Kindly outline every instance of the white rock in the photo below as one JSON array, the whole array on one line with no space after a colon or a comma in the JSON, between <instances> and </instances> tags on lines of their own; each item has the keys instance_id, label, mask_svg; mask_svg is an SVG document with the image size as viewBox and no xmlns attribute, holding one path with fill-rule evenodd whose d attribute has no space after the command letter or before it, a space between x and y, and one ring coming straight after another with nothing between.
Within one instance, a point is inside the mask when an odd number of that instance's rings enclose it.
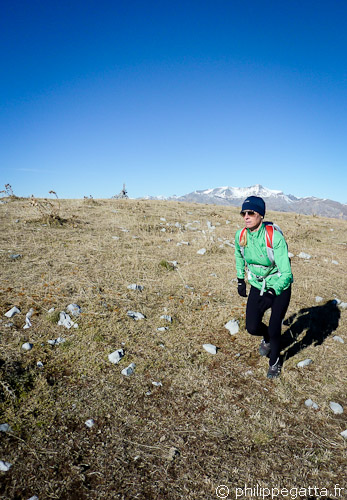
<instances>
[{"instance_id":1,"label":"white rock","mask_svg":"<svg viewBox=\"0 0 347 500\"><path fill-rule=\"evenodd\" d=\"M43 368L44 366L42 362L40 361L37 362L37 367L39 368Z\"/></svg>"},{"instance_id":2,"label":"white rock","mask_svg":"<svg viewBox=\"0 0 347 500\"><path fill-rule=\"evenodd\" d=\"M121 374L125 376L129 376L133 374L136 366L135 363L131 363L130 365L121 371Z\"/></svg>"},{"instance_id":3,"label":"white rock","mask_svg":"<svg viewBox=\"0 0 347 500\"><path fill-rule=\"evenodd\" d=\"M343 344L344 342L344 340L339 336L335 336L334 335L333 340L339 342Z\"/></svg>"},{"instance_id":4,"label":"white rock","mask_svg":"<svg viewBox=\"0 0 347 500\"><path fill-rule=\"evenodd\" d=\"M140 291L142 292L144 288L143 286L135 284L131 284L127 286L127 288L135 291Z\"/></svg>"},{"instance_id":5,"label":"white rock","mask_svg":"<svg viewBox=\"0 0 347 500\"><path fill-rule=\"evenodd\" d=\"M347 309L347 302L340 302L339 304L339 308L342 309Z\"/></svg>"},{"instance_id":6,"label":"white rock","mask_svg":"<svg viewBox=\"0 0 347 500\"><path fill-rule=\"evenodd\" d=\"M217 347L211 344L203 344L203 348L208 352L211 354L216 354L217 352Z\"/></svg>"},{"instance_id":7,"label":"white rock","mask_svg":"<svg viewBox=\"0 0 347 500\"><path fill-rule=\"evenodd\" d=\"M13 465L8 462L1 460L0 461L0 471L2 471L7 472L12 466Z\"/></svg>"},{"instance_id":8,"label":"white rock","mask_svg":"<svg viewBox=\"0 0 347 500\"><path fill-rule=\"evenodd\" d=\"M152 384L157 387L163 386L161 385L163 384L159 381L160 382L152 381Z\"/></svg>"},{"instance_id":9,"label":"white rock","mask_svg":"<svg viewBox=\"0 0 347 500\"><path fill-rule=\"evenodd\" d=\"M34 311L33 308L31 308L26 315L26 319L25 320L26 322L24 326L22 327L25 329L26 329L32 326L30 319Z\"/></svg>"},{"instance_id":10,"label":"white rock","mask_svg":"<svg viewBox=\"0 0 347 500\"><path fill-rule=\"evenodd\" d=\"M128 316L136 321L140 320L145 319L145 316L141 313L140 312L128 311L127 314Z\"/></svg>"},{"instance_id":11,"label":"white rock","mask_svg":"<svg viewBox=\"0 0 347 500\"><path fill-rule=\"evenodd\" d=\"M71 313L73 316L78 317L81 313L81 307L79 305L75 304L69 304L67 307L67 311Z\"/></svg>"},{"instance_id":12,"label":"white rock","mask_svg":"<svg viewBox=\"0 0 347 500\"><path fill-rule=\"evenodd\" d=\"M159 231L163 232L166 232L166 228L163 228Z\"/></svg>"},{"instance_id":13,"label":"white rock","mask_svg":"<svg viewBox=\"0 0 347 500\"><path fill-rule=\"evenodd\" d=\"M15 323L11 322L9 323L4 324L4 327L9 328L15 325L13 324Z\"/></svg>"},{"instance_id":14,"label":"white rock","mask_svg":"<svg viewBox=\"0 0 347 500\"><path fill-rule=\"evenodd\" d=\"M290 252L288 252L288 256L289 258L293 258L294 256L294 254Z\"/></svg>"},{"instance_id":15,"label":"white rock","mask_svg":"<svg viewBox=\"0 0 347 500\"><path fill-rule=\"evenodd\" d=\"M108 356L109 361L114 364L118 364L120 360L124 357L125 354L123 349L119 349L110 354Z\"/></svg>"},{"instance_id":16,"label":"white rock","mask_svg":"<svg viewBox=\"0 0 347 500\"><path fill-rule=\"evenodd\" d=\"M226 224L230 224L232 222L230 220L226 220Z\"/></svg>"},{"instance_id":17,"label":"white rock","mask_svg":"<svg viewBox=\"0 0 347 500\"><path fill-rule=\"evenodd\" d=\"M26 344L25 342L22 346L22 349L28 351L32 349L33 348L33 344L28 342Z\"/></svg>"},{"instance_id":18,"label":"white rock","mask_svg":"<svg viewBox=\"0 0 347 500\"><path fill-rule=\"evenodd\" d=\"M330 405L330 408L333 412L335 414L342 414L344 411L343 407L339 404L335 402L330 402L329 407Z\"/></svg>"},{"instance_id":19,"label":"white rock","mask_svg":"<svg viewBox=\"0 0 347 500\"><path fill-rule=\"evenodd\" d=\"M95 425L95 421L93 419L89 419L85 421L85 425L89 428L91 428Z\"/></svg>"},{"instance_id":20,"label":"white rock","mask_svg":"<svg viewBox=\"0 0 347 500\"><path fill-rule=\"evenodd\" d=\"M236 320L230 320L223 326L227 329L231 335L234 335L238 333L239 329L239 322Z\"/></svg>"},{"instance_id":21,"label":"white rock","mask_svg":"<svg viewBox=\"0 0 347 500\"><path fill-rule=\"evenodd\" d=\"M177 261L169 261L167 262L173 265L173 267L177 267L178 263Z\"/></svg>"},{"instance_id":22,"label":"white rock","mask_svg":"<svg viewBox=\"0 0 347 500\"><path fill-rule=\"evenodd\" d=\"M318 408L319 410L319 405L318 407L317 403L313 402L311 399L307 399L305 402L305 405L308 407L312 407L312 408L317 410Z\"/></svg>"},{"instance_id":23,"label":"white rock","mask_svg":"<svg viewBox=\"0 0 347 500\"><path fill-rule=\"evenodd\" d=\"M166 218L164 217L162 217L161 216L160 221L165 222L166 222Z\"/></svg>"},{"instance_id":24,"label":"white rock","mask_svg":"<svg viewBox=\"0 0 347 500\"><path fill-rule=\"evenodd\" d=\"M171 316L169 315L163 315L159 317L161 318L159 319L162 319L171 323L172 323L173 320Z\"/></svg>"},{"instance_id":25,"label":"white rock","mask_svg":"<svg viewBox=\"0 0 347 500\"><path fill-rule=\"evenodd\" d=\"M323 301L324 299L322 297L318 296L317 295L315 299L316 303L319 303Z\"/></svg>"},{"instance_id":26,"label":"white rock","mask_svg":"<svg viewBox=\"0 0 347 500\"><path fill-rule=\"evenodd\" d=\"M168 327L159 327L158 326L157 331L165 331L169 329Z\"/></svg>"},{"instance_id":27,"label":"white rock","mask_svg":"<svg viewBox=\"0 0 347 500\"><path fill-rule=\"evenodd\" d=\"M202 248L198 250L197 253L198 254L200 255L204 255L206 253L206 249L204 248Z\"/></svg>"},{"instance_id":28,"label":"white rock","mask_svg":"<svg viewBox=\"0 0 347 500\"><path fill-rule=\"evenodd\" d=\"M39 498L35 495L31 497L27 500L39 500Z\"/></svg>"},{"instance_id":29,"label":"white rock","mask_svg":"<svg viewBox=\"0 0 347 500\"><path fill-rule=\"evenodd\" d=\"M226 240L225 239L224 244L233 248L235 248L235 245L228 240Z\"/></svg>"},{"instance_id":30,"label":"white rock","mask_svg":"<svg viewBox=\"0 0 347 500\"><path fill-rule=\"evenodd\" d=\"M347 439L347 428L346 430L340 433L343 438Z\"/></svg>"},{"instance_id":31,"label":"white rock","mask_svg":"<svg viewBox=\"0 0 347 500\"><path fill-rule=\"evenodd\" d=\"M248 376L253 375L253 371L251 370L249 370L245 372L244 375Z\"/></svg>"},{"instance_id":32,"label":"white rock","mask_svg":"<svg viewBox=\"0 0 347 500\"><path fill-rule=\"evenodd\" d=\"M212 225L210 221L207 221L207 226L210 231L211 231L215 230L215 226Z\"/></svg>"},{"instance_id":33,"label":"white rock","mask_svg":"<svg viewBox=\"0 0 347 500\"><path fill-rule=\"evenodd\" d=\"M12 430L9 424L5 423L4 424L0 424L0 431L3 432L11 432Z\"/></svg>"},{"instance_id":34,"label":"white rock","mask_svg":"<svg viewBox=\"0 0 347 500\"><path fill-rule=\"evenodd\" d=\"M54 312L55 310L55 308L53 307L49 309L48 312L50 314Z\"/></svg>"},{"instance_id":35,"label":"white rock","mask_svg":"<svg viewBox=\"0 0 347 500\"><path fill-rule=\"evenodd\" d=\"M13 307L8 311L5 314L6 317L11 318L16 314L22 312L15 306Z\"/></svg>"},{"instance_id":36,"label":"white rock","mask_svg":"<svg viewBox=\"0 0 347 500\"><path fill-rule=\"evenodd\" d=\"M297 363L297 367L301 368L304 367L305 367L309 365L313 362L313 360L308 358L309 359L306 359Z\"/></svg>"},{"instance_id":37,"label":"white rock","mask_svg":"<svg viewBox=\"0 0 347 500\"><path fill-rule=\"evenodd\" d=\"M335 260L330 261L333 263L331 264L339 265L339 262Z\"/></svg>"},{"instance_id":38,"label":"white rock","mask_svg":"<svg viewBox=\"0 0 347 500\"><path fill-rule=\"evenodd\" d=\"M46 341L51 345L57 345L65 342L67 340L61 337L58 337L58 338Z\"/></svg>"},{"instance_id":39,"label":"white rock","mask_svg":"<svg viewBox=\"0 0 347 500\"><path fill-rule=\"evenodd\" d=\"M184 245L188 246L191 244L187 241L180 241L182 242L178 242L177 245L178 246Z\"/></svg>"},{"instance_id":40,"label":"white rock","mask_svg":"<svg viewBox=\"0 0 347 500\"><path fill-rule=\"evenodd\" d=\"M308 254L304 252L300 252L298 255L298 257L303 259L307 259L307 260L311 258L311 255Z\"/></svg>"},{"instance_id":41,"label":"white rock","mask_svg":"<svg viewBox=\"0 0 347 500\"><path fill-rule=\"evenodd\" d=\"M117 236L112 236L112 239L117 240L121 239Z\"/></svg>"},{"instance_id":42,"label":"white rock","mask_svg":"<svg viewBox=\"0 0 347 500\"><path fill-rule=\"evenodd\" d=\"M63 311L61 311L60 314L59 318L58 325L63 326L68 329L70 329L73 325L74 327L74 323L71 319L70 316Z\"/></svg>"}]
</instances>

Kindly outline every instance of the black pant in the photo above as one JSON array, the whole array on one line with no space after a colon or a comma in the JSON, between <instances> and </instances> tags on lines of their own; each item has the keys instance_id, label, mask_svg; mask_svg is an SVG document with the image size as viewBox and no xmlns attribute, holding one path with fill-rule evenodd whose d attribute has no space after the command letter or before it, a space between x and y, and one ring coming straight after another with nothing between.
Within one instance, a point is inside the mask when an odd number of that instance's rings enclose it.
<instances>
[{"instance_id":1,"label":"black pant","mask_svg":"<svg viewBox=\"0 0 347 500\"><path fill-rule=\"evenodd\" d=\"M270 342L271 351L270 356L270 364L272 365L276 363L276 361L280 354L281 332L281 326L289 305L291 294L291 286L275 297L272 304L269 324L268 328L262 321L263 315L265 311L263 298L260 294L260 290L252 286L251 286L246 309L246 330L252 335L263 336L266 343Z\"/></svg>"}]
</instances>

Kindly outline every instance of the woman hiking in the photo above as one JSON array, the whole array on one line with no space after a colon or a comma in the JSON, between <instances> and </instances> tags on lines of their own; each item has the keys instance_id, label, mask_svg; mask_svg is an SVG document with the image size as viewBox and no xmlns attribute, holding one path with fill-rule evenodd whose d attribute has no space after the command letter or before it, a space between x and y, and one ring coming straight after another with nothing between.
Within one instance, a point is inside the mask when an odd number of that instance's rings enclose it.
<instances>
[{"instance_id":1,"label":"woman hiking","mask_svg":"<svg viewBox=\"0 0 347 500\"><path fill-rule=\"evenodd\" d=\"M268 379L277 377L281 374L282 362L280 356L281 326L290 302L291 286L293 279L286 241L278 226L263 221L265 213L265 203L262 198L255 196L250 196L243 202L240 214L243 218L245 228L238 230L235 237L235 255L239 296L247 297L246 289L245 272L247 266L247 276L248 282L251 286L246 307L246 329L252 335L263 336L259 349L260 355L269 357L269 366L267 374ZM264 312L271 307L271 314L268 328L262 321Z\"/></svg>"}]
</instances>

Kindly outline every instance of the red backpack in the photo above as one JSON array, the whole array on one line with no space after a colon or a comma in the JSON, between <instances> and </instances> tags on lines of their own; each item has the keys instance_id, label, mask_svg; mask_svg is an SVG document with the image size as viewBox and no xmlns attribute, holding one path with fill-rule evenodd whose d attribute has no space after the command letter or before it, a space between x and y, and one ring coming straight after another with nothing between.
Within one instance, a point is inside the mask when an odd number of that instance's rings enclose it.
<instances>
[{"instance_id":1,"label":"red backpack","mask_svg":"<svg viewBox=\"0 0 347 500\"><path fill-rule=\"evenodd\" d=\"M278 231L283 235L282 231L278 225L272 222L262 222L265 226L265 241L266 245L267 255L272 264L273 266L275 262L273 248L273 242L274 230ZM244 234L247 229L248 228L243 228L240 233L239 238L239 245L241 241ZM243 258L244 256L244 247L240 245L240 249L242 256Z\"/></svg>"}]
</instances>

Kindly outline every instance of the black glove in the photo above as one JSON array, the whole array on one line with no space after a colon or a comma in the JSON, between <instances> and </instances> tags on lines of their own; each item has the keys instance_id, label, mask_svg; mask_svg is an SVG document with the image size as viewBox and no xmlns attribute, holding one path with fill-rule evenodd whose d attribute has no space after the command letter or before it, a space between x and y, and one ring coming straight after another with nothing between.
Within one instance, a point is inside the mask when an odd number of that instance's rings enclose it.
<instances>
[{"instance_id":1,"label":"black glove","mask_svg":"<svg viewBox=\"0 0 347 500\"><path fill-rule=\"evenodd\" d=\"M238 278L238 294L243 297L245 297L247 296L246 289L246 284L244 279L242 279Z\"/></svg>"},{"instance_id":2,"label":"black glove","mask_svg":"<svg viewBox=\"0 0 347 500\"><path fill-rule=\"evenodd\" d=\"M264 313L267 309L271 308L276 295L274 289L273 290L272 288L267 291L261 296L259 296L259 309Z\"/></svg>"}]
</instances>

